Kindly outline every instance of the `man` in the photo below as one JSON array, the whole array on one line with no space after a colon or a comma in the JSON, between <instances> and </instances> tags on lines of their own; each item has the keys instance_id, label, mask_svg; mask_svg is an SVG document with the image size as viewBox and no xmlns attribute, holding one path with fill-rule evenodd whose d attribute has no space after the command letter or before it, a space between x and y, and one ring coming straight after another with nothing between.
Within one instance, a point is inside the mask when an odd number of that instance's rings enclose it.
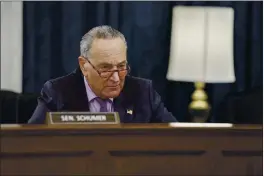
<instances>
[{"instance_id":1,"label":"man","mask_svg":"<svg viewBox=\"0 0 264 176\"><path fill-rule=\"evenodd\" d=\"M81 55L78 59L80 67L70 74L66 76L51 80L45 83L38 101L38 105L28 123L35 124L45 123L46 112L51 111L76 111L105 112L110 112L114 111L119 113L121 123L141 123L164 122L174 122L177 120L167 110L161 100L161 98L153 88L150 80L128 76L130 69L127 63L127 47L125 37L118 31L108 26L100 26L92 29L84 35L80 43L80 51Z\"/></svg>"}]
</instances>

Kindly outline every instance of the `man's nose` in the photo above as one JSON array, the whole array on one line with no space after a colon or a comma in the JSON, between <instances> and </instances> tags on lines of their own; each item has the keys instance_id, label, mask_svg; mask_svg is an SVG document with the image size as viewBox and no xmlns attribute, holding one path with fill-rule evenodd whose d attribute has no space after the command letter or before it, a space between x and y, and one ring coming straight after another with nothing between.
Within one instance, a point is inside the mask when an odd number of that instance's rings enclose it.
<instances>
[{"instance_id":1,"label":"man's nose","mask_svg":"<svg viewBox=\"0 0 264 176\"><path fill-rule=\"evenodd\" d=\"M120 80L119 75L117 71L115 71L110 78L110 80L115 81L113 82L118 82Z\"/></svg>"}]
</instances>

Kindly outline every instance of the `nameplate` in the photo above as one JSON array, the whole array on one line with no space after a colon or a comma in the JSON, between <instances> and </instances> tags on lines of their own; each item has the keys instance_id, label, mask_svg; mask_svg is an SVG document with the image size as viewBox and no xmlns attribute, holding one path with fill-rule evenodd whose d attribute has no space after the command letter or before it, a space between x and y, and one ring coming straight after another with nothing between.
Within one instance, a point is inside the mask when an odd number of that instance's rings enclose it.
<instances>
[{"instance_id":1,"label":"nameplate","mask_svg":"<svg viewBox=\"0 0 264 176\"><path fill-rule=\"evenodd\" d=\"M78 124L119 124L120 122L118 112L106 112L104 113L100 112L96 113L88 112L48 112L47 115L46 119L46 123L50 125L51 124L71 124L69 125Z\"/></svg>"}]
</instances>

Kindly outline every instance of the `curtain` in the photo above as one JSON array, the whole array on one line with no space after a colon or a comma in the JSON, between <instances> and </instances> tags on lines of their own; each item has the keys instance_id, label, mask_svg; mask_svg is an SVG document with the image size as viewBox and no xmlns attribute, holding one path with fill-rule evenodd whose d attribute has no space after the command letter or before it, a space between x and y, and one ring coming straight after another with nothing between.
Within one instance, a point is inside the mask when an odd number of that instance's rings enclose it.
<instances>
[{"instance_id":1,"label":"curtain","mask_svg":"<svg viewBox=\"0 0 264 176\"><path fill-rule=\"evenodd\" d=\"M90 29L98 25L109 25L121 31L126 37L128 44L128 60L132 69L131 75L151 79L156 89L162 97L167 107L175 116L180 121L190 121L187 108L190 101L190 97L194 89L192 83L174 82L166 80L166 76L168 64L170 48L170 39L172 15L172 8L177 5L183 5L190 6L194 5L205 6L224 6L233 7L235 11L234 46L234 53L236 82L231 84L208 84L206 88L212 108L213 106L210 121L217 121L217 108L225 96L230 93L244 91L258 86L262 86L262 74L263 70L262 55L262 15L263 9L261 1L243 2L209 2L205 1L201 2L178 2L105 2L101 1L95 2L34 2L24 1L24 22L23 89L24 92L39 92L43 86L44 82L50 79L67 74L77 67L77 58L79 55L79 44L81 37Z\"/></svg>"}]
</instances>

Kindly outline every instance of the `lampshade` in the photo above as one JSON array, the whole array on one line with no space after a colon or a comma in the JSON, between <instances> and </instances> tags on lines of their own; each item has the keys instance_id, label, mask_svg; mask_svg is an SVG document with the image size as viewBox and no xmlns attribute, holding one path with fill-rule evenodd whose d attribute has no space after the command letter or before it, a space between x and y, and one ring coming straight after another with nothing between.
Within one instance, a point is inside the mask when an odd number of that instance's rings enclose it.
<instances>
[{"instance_id":1,"label":"lampshade","mask_svg":"<svg viewBox=\"0 0 264 176\"><path fill-rule=\"evenodd\" d=\"M194 6L190 7L184 6L176 6L173 10L173 15L171 39L170 57L167 78L168 80L179 81L196 82L219 83L235 82L234 70L233 49L233 38L234 16L234 12L232 8L224 7L204 7Z\"/></svg>"}]
</instances>

